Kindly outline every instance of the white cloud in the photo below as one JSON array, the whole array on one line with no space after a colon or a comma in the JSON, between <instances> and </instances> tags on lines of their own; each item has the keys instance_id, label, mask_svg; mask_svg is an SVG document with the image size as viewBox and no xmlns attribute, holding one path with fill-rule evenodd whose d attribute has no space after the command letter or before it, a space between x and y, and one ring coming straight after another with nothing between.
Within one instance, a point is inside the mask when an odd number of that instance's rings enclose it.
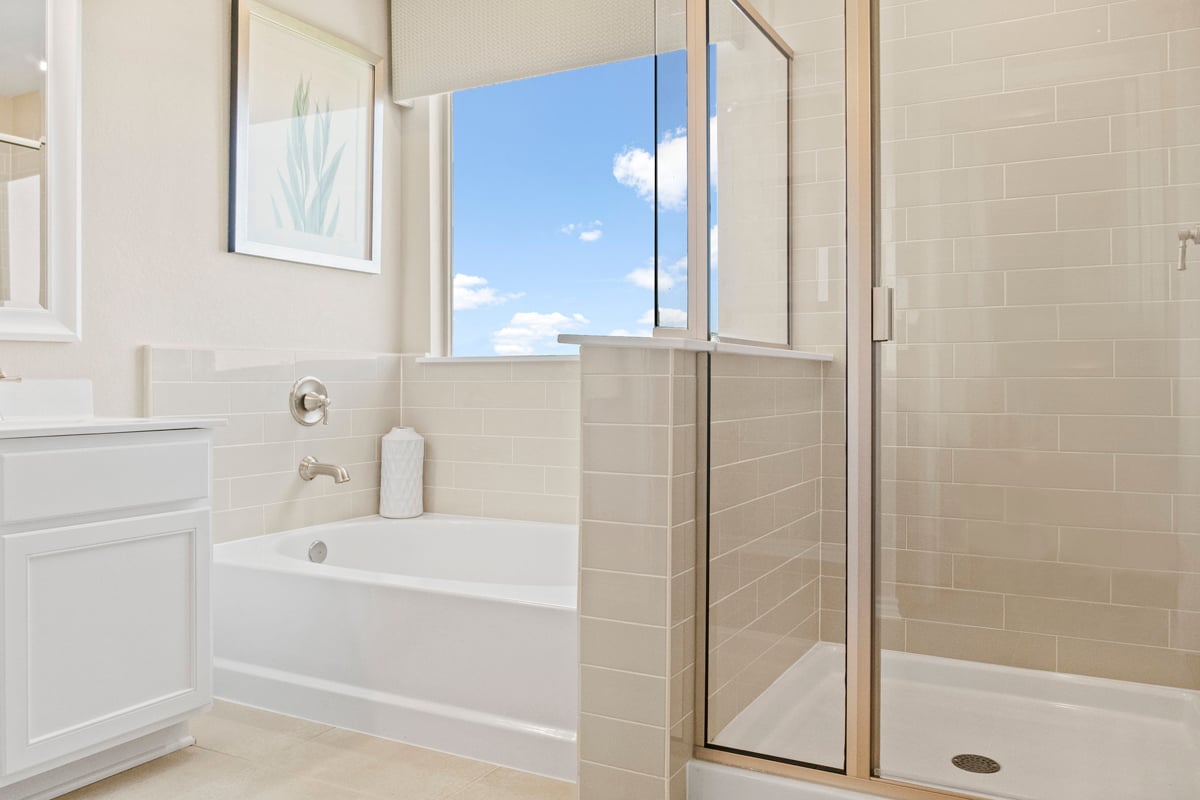
<instances>
[{"instance_id":1,"label":"white cloud","mask_svg":"<svg viewBox=\"0 0 1200 800\"><path fill-rule=\"evenodd\" d=\"M718 270L718 225L712 225L710 232L710 260L711 270Z\"/></svg>"},{"instance_id":2,"label":"white cloud","mask_svg":"<svg viewBox=\"0 0 1200 800\"><path fill-rule=\"evenodd\" d=\"M687 313L685 310L668 307L663 307L659 309L659 315L660 323L664 326L673 326L671 327L684 326L687 324ZM654 309L649 309L638 320L639 324L648 325L654 325Z\"/></svg>"},{"instance_id":3,"label":"white cloud","mask_svg":"<svg viewBox=\"0 0 1200 800\"><path fill-rule=\"evenodd\" d=\"M658 200L661 208L676 211L686 209L687 179L686 171L687 141L686 130L681 128L665 134L657 146L658 162ZM648 202L653 202L655 196L656 156L642 148L628 147L613 158L613 175L618 182L633 189L638 195Z\"/></svg>"},{"instance_id":4,"label":"white cloud","mask_svg":"<svg viewBox=\"0 0 1200 800\"><path fill-rule=\"evenodd\" d=\"M577 330L589 324L589 320L581 314L565 315L559 312L546 313L534 312L520 312L514 315L507 326L492 333L493 351L499 355L531 355L536 353L539 348L556 345L556 339L559 334Z\"/></svg>"},{"instance_id":5,"label":"white cloud","mask_svg":"<svg viewBox=\"0 0 1200 800\"><path fill-rule=\"evenodd\" d=\"M634 270L626 275L625 279L636 286L640 288L653 290L655 285L654 280L654 271L653 267L642 267ZM661 278L661 288L665 290L671 288L674 283L672 278L668 275L664 274Z\"/></svg>"},{"instance_id":6,"label":"white cloud","mask_svg":"<svg viewBox=\"0 0 1200 800\"><path fill-rule=\"evenodd\" d=\"M658 173L657 177L659 206L666 210L681 211L686 209L687 197L687 128L679 128L663 135L657 146ZM653 202L655 194L656 155L638 147L628 147L613 158L613 175L619 183L634 189L638 196L649 202ZM717 185L717 117L710 117L710 179L713 185Z\"/></svg>"},{"instance_id":7,"label":"white cloud","mask_svg":"<svg viewBox=\"0 0 1200 800\"><path fill-rule=\"evenodd\" d=\"M488 280L480 276L473 276L460 273L455 274L453 283L456 288L460 287L465 288L483 286L487 284Z\"/></svg>"},{"instance_id":8,"label":"white cloud","mask_svg":"<svg viewBox=\"0 0 1200 800\"><path fill-rule=\"evenodd\" d=\"M564 225L559 230L565 235L578 235L578 240L589 243L597 241L602 237L603 233L602 228L603 222L598 219L588 223L572 223Z\"/></svg>"},{"instance_id":9,"label":"white cloud","mask_svg":"<svg viewBox=\"0 0 1200 800\"><path fill-rule=\"evenodd\" d=\"M668 265L659 273L659 289L666 292L674 287L678 281L686 277L687 267L686 258L682 258ZM642 267L633 270L625 276L625 280L640 288L654 290L654 267Z\"/></svg>"},{"instance_id":10,"label":"white cloud","mask_svg":"<svg viewBox=\"0 0 1200 800\"><path fill-rule=\"evenodd\" d=\"M468 310L493 305L498 305L522 297L525 293L512 293L498 294L495 288L489 286L486 278L458 273L453 276L453 309L458 310Z\"/></svg>"},{"instance_id":11,"label":"white cloud","mask_svg":"<svg viewBox=\"0 0 1200 800\"><path fill-rule=\"evenodd\" d=\"M654 190L654 156L644 149L628 147L613 158L613 175L620 184L633 188L638 195L649 202L653 202Z\"/></svg>"}]
</instances>

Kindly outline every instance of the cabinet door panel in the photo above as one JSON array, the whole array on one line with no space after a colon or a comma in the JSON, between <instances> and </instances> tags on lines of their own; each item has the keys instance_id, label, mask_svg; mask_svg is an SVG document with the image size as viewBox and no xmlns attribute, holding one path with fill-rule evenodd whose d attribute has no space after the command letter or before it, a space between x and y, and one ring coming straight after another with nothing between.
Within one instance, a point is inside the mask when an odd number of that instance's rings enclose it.
<instances>
[{"instance_id":1,"label":"cabinet door panel","mask_svg":"<svg viewBox=\"0 0 1200 800\"><path fill-rule=\"evenodd\" d=\"M209 524L208 511L189 511L10 535L3 538L4 582L5 772L12 773L128 734L208 703L211 697L208 591Z\"/></svg>"}]
</instances>

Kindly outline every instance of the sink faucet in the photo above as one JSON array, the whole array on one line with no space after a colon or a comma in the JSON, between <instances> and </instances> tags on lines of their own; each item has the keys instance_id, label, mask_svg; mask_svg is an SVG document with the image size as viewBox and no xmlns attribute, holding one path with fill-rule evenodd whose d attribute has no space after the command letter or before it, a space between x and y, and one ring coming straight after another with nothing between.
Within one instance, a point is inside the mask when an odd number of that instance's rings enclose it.
<instances>
[{"instance_id":1,"label":"sink faucet","mask_svg":"<svg viewBox=\"0 0 1200 800\"><path fill-rule=\"evenodd\" d=\"M346 469L339 465L325 464L310 456L306 456L301 460L298 470L300 477L306 481L310 481L319 475L326 475L332 477L337 484L345 483L350 481L350 477Z\"/></svg>"}]
</instances>

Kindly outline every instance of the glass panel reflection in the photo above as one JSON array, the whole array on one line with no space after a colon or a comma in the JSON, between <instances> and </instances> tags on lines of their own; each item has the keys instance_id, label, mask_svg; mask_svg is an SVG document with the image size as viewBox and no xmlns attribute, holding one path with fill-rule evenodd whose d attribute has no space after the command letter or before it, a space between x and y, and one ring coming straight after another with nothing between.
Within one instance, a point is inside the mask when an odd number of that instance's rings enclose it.
<instances>
[{"instance_id":1,"label":"glass panel reflection","mask_svg":"<svg viewBox=\"0 0 1200 800\"><path fill-rule=\"evenodd\" d=\"M751 19L727 0L714 0L711 56L718 62L710 78L717 103L714 141L722 236L712 231L721 336L783 342L786 336L789 299L796 320L792 344L800 350L828 354L828 362L717 353L711 357L709 472L707 736L709 746L836 770L845 765L845 442L845 240L843 16L840 3L795 14L794 3L757 3L764 20L794 49L797 63L824 65L820 72L793 70L790 77L797 131L822 131L821 135L797 134L795 160L805 167L794 178L794 204L786 217L787 172L785 63ZM763 70L757 88L751 73L755 63ZM765 119L776 121L764 129L749 123ZM801 234L788 243L789 224ZM747 176L760 184L756 195Z\"/></svg>"},{"instance_id":2,"label":"glass panel reflection","mask_svg":"<svg viewBox=\"0 0 1200 800\"><path fill-rule=\"evenodd\" d=\"M789 181L788 130L789 63L788 58L736 3L721 0L710 4L709 21L710 51L710 200L711 304L715 331L720 337L780 344L788 344L788 185Z\"/></svg>"},{"instance_id":3,"label":"glass panel reflection","mask_svg":"<svg viewBox=\"0 0 1200 800\"><path fill-rule=\"evenodd\" d=\"M655 66L655 140L656 144L655 165L656 235L655 305L656 326L666 328L686 328L688 323L687 235L688 231L687 174L687 69L685 45L685 15L667 3L659 2L656 32L658 50Z\"/></svg>"},{"instance_id":4,"label":"glass panel reflection","mask_svg":"<svg viewBox=\"0 0 1200 800\"><path fill-rule=\"evenodd\" d=\"M45 44L46 7L44 2L4 3L0 10L0 307L41 308L46 307L45 178L44 124Z\"/></svg>"}]
</instances>

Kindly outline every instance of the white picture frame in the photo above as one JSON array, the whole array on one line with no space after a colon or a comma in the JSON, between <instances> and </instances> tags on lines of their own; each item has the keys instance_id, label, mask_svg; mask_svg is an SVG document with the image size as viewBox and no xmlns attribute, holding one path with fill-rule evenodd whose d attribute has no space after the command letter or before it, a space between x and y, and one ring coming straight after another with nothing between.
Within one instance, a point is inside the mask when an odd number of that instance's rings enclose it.
<instances>
[{"instance_id":1,"label":"white picture frame","mask_svg":"<svg viewBox=\"0 0 1200 800\"><path fill-rule=\"evenodd\" d=\"M235 0L233 7L229 235L229 252L375 274L380 273L382 126L385 80L380 56L253 0Z\"/></svg>"}]
</instances>

